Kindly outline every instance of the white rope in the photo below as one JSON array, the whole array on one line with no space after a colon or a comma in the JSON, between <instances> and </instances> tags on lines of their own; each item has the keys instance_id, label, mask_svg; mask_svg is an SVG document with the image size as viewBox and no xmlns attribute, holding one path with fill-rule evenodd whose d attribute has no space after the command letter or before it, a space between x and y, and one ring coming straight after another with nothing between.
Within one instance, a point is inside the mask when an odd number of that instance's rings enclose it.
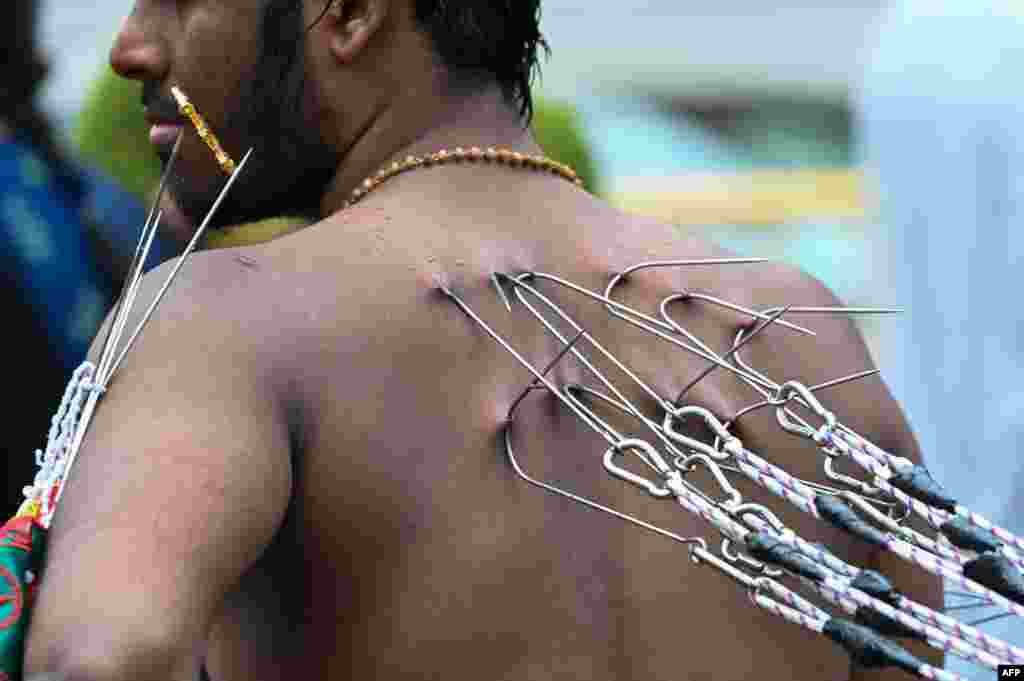
<instances>
[{"instance_id":1,"label":"white rope","mask_svg":"<svg viewBox=\"0 0 1024 681\"><path fill-rule=\"evenodd\" d=\"M36 450L35 456L38 469L32 485L22 489L27 502L33 502L39 505L38 521L45 527L49 527L56 509L51 497L67 475L67 465L73 441L80 426L83 407L90 393L105 391L102 386L92 382L96 369L95 365L86 360L74 371L67 385L58 409L52 419L45 450Z\"/></svg>"}]
</instances>

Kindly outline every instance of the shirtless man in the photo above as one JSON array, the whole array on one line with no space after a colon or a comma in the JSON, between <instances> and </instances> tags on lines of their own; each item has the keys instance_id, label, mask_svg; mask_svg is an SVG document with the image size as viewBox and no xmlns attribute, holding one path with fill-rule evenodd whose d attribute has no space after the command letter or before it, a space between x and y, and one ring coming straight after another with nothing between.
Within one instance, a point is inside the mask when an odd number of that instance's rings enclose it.
<instances>
[{"instance_id":1,"label":"shirtless man","mask_svg":"<svg viewBox=\"0 0 1024 681\"><path fill-rule=\"evenodd\" d=\"M548 271L598 291L623 268L647 259L720 257L721 250L669 227L618 212L556 175L494 163L445 164L404 173L341 211L359 181L394 160L446 149L493 146L540 154L524 126L538 41L536 2L389 0L294 0L139 0L120 31L110 59L118 73L144 82L154 122L174 116L171 85L182 86L236 159L252 145L258 149L218 215L224 225L302 209L320 222L272 243L193 255L102 401L52 529L48 565L28 641L26 672L79 680L193 680L201 663L214 681L302 679L866 679L837 647L751 607L743 591L715 571L690 564L684 547L536 489L515 476L500 448L505 413L530 376L439 290L448 286L540 366L557 347L521 308L507 312L490 284L491 272ZM653 500L599 469L604 442L539 392L517 409L515 441L530 472L687 534L715 538L714 531L670 502ZM704 290L756 308L788 303L837 304L822 284L783 266L746 265L638 273L620 290L623 301L646 310L672 289ZM868 352L848 320L812 319L816 340L773 326L751 344L747 358L770 376L811 384L870 367ZM672 396L707 363L609 319L600 306L568 298L565 307L664 395ZM886 387L873 379L829 392L847 423L895 453L917 459L917 447ZM882 567L910 596L937 605L939 585L806 518L782 513L791 526L863 565ZM224 178L197 136L186 133L171 191L194 220L208 208ZM820 455L780 429L767 409L742 420L737 431L749 446L805 477L818 478ZM725 418L760 398L721 369L692 389L688 399ZM720 349L748 319L696 303L678 306L679 320ZM551 374L560 382L587 379L569 360ZM168 274L165 266L144 281L143 302ZM655 416L653 401L634 390L629 396Z\"/></svg>"}]
</instances>

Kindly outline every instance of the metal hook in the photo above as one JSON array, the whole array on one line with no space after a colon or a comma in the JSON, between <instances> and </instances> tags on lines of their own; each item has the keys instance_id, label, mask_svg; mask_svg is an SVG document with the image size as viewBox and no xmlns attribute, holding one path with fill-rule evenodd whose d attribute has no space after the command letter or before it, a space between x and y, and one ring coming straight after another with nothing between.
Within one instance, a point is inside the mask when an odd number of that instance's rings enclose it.
<instances>
[{"instance_id":1,"label":"metal hook","mask_svg":"<svg viewBox=\"0 0 1024 681\"><path fill-rule=\"evenodd\" d=\"M563 278L540 272L531 272L516 278L516 281L521 281L525 278L533 278L552 282L612 308L628 314L615 316L655 336L691 353L695 354L710 362L715 363L746 381L761 385L769 390L776 390L777 384L737 368L719 359L716 354L707 352L702 349L683 342L673 336L674 330L666 324L650 316L580 286Z\"/></svg>"},{"instance_id":2,"label":"metal hook","mask_svg":"<svg viewBox=\"0 0 1024 681\"><path fill-rule=\"evenodd\" d=\"M553 324L532 305L524 296L524 292L528 292L557 314L565 322L578 332L578 336L585 338L589 343L643 390L660 404L665 404L664 399L594 337L584 331L580 325L560 307L534 287L522 280L532 275L528 274L518 278L506 277L513 283L515 295L523 306L553 335L563 343L567 343L566 339ZM611 392L628 411L651 429L654 434L667 446L671 448L671 442L646 418L638 407L628 400L588 358L575 348L570 348L575 358Z\"/></svg>"},{"instance_id":3,"label":"metal hook","mask_svg":"<svg viewBox=\"0 0 1024 681\"><path fill-rule=\"evenodd\" d=\"M511 426L514 422L514 412L510 411L507 416L504 431L504 439L506 454L517 475L526 482L545 490L614 516L648 530L686 545L706 547L706 542L698 537L686 538L670 531L621 512L582 496L530 476L520 465L513 450L511 434ZM587 425L600 435L608 440L608 434L604 432L599 424L592 421L590 415L578 405L576 401L558 389L498 333L493 330L476 312L449 288L443 286L439 289L491 337L565 404ZM664 468L669 469L663 458L660 462ZM655 450L655 461L661 458Z\"/></svg>"},{"instance_id":4,"label":"metal hook","mask_svg":"<svg viewBox=\"0 0 1024 681\"><path fill-rule=\"evenodd\" d=\"M634 413L629 406L620 402L615 398L588 386L571 382L564 387L564 392L582 408L597 422L607 429L609 433L613 435L616 441L623 439L609 424L598 417L590 407L586 405L582 399L583 396L596 398L604 403L613 407L622 413L639 420L652 431L660 432L660 425L643 415ZM683 453L675 447L670 439L663 436L662 440L664 445L674 457L685 457ZM652 469L658 470L653 463L649 463Z\"/></svg>"},{"instance_id":5,"label":"metal hook","mask_svg":"<svg viewBox=\"0 0 1024 681\"><path fill-rule=\"evenodd\" d=\"M900 311L896 309L884 308L850 308L838 306L829 308L790 308L792 309L808 311L814 313L845 314L886 314ZM757 377L761 383L747 381L752 388L767 398L770 394L763 389L764 384L770 384L775 383L766 376L744 362L742 356L738 352L733 355L733 362L746 374ZM884 452L866 438L841 423L837 425L838 429L861 440L868 449L873 448L884 454ZM809 424L790 410L788 416L805 427L810 431L814 431ZM740 329L734 340L734 345L742 340L747 329ZM766 308L765 313L775 310L780 308ZM770 390L777 390L779 386L775 384Z\"/></svg>"},{"instance_id":6,"label":"metal hook","mask_svg":"<svg viewBox=\"0 0 1024 681\"><path fill-rule=\"evenodd\" d=\"M563 310L550 299L524 280L535 275L529 273L517 278L508 277L514 284L514 293L519 300L550 333L563 342L564 338L556 328L527 301L523 295L522 291L526 291L533 295L577 331L583 331L582 327ZM591 335L584 333L586 339L628 377L658 403L663 403L664 399L652 388L609 351ZM611 390L626 404L630 405L630 409L636 409L603 376L589 361L579 353L574 351L574 355Z\"/></svg>"},{"instance_id":7,"label":"metal hook","mask_svg":"<svg viewBox=\"0 0 1024 681\"><path fill-rule=\"evenodd\" d=\"M905 310L901 308L871 307L827 306L792 306L788 308L790 312L798 314L825 314L860 315L883 314L904 314ZM780 308L767 308L761 311L767 315Z\"/></svg>"},{"instance_id":8,"label":"metal hook","mask_svg":"<svg viewBox=\"0 0 1024 681\"><path fill-rule=\"evenodd\" d=\"M550 371L575 345L586 333L581 329L572 340L566 343L563 347L541 372L545 377ZM534 379L513 401L509 409L510 412L515 411L521 401L533 390L541 387L537 379Z\"/></svg>"},{"instance_id":9,"label":"metal hook","mask_svg":"<svg viewBox=\"0 0 1024 681\"><path fill-rule=\"evenodd\" d=\"M702 300L746 315L755 320L759 320L763 321L770 320L771 316L705 293L697 293L688 291L684 291L673 297L678 300L695 299ZM781 320L777 322L779 326L782 326L813 337L817 335L814 331L789 322Z\"/></svg>"},{"instance_id":10,"label":"metal hook","mask_svg":"<svg viewBox=\"0 0 1024 681\"><path fill-rule=\"evenodd\" d=\"M604 292L604 297L609 300L605 307L612 316L634 323L619 311L623 308L611 299L611 294L618 285L626 280L634 273L643 269L677 267L704 266L715 266L735 264L747 264L768 262L768 258L750 257L737 257L735 258L718 258L700 259L655 261L643 262L628 268L614 275L611 279ZM657 320L641 314L641 317L667 330L671 330ZM633 312L626 308L627 313Z\"/></svg>"},{"instance_id":11,"label":"metal hook","mask_svg":"<svg viewBox=\"0 0 1024 681\"><path fill-rule=\"evenodd\" d=\"M613 439L609 438L599 425L592 422L586 413L572 400L565 395L542 373L538 370L526 359L507 341L484 321L476 312L448 287L442 285L438 288L450 299L472 320L486 332L490 337L515 358L517 362L529 371L549 392L557 397L586 425L613 444ZM506 420L511 420L513 413L511 409Z\"/></svg>"},{"instance_id":12,"label":"metal hook","mask_svg":"<svg viewBox=\"0 0 1024 681\"><path fill-rule=\"evenodd\" d=\"M719 359L726 361L741 349L745 345L751 341L772 324L779 320L786 311L786 307L771 315L769 319L760 323L754 330L741 341L735 345ZM674 401L674 405L680 405L685 394L717 368L719 364L710 364L681 389ZM681 326L668 316L665 306L669 299L662 303L662 315L681 331L685 333Z\"/></svg>"},{"instance_id":13,"label":"metal hook","mask_svg":"<svg viewBox=\"0 0 1024 681\"><path fill-rule=\"evenodd\" d=\"M511 312L511 303L499 279L499 273L493 271L490 277L491 281L495 288L501 300L508 311Z\"/></svg>"},{"instance_id":14,"label":"metal hook","mask_svg":"<svg viewBox=\"0 0 1024 681\"><path fill-rule=\"evenodd\" d=\"M513 450L510 431L511 421L506 424L504 436L506 455L518 476L528 483L550 492L606 513L673 540L685 545L706 547L706 543L703 539L698 537L686 538L670 531L616 510L587 498L534 478L527 474L520 465Z\"/></svg>"}]
</instances>

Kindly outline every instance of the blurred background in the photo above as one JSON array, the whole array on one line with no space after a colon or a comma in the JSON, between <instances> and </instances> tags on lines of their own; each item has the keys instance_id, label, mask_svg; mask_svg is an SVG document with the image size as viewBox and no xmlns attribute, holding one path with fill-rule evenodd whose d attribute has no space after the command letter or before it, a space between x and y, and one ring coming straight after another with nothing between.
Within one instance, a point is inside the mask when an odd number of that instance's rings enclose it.
<instances>
[{"instance_id":1,"label":"blurred background","mask_svg":"<svg viewBox=\"0 0 1024 681\"><path fill-rule=\"evenodd\" d=\"M863 183L855 163L852 92L861 74L863 38L882 12L882 1L841 0L820 8L801 0L723 0L707 6L676 0L630 0L614 3L595 3L584 0L545 0L542 25L553 51L537 87L546 96L575 105L601 177L601 193L626 207L662 217L738 249L796 262L826 281L849 303L887 302L886 268L879 263L886 250L878 229L867 218ZM41 36L55 67L43 90L43 100L69 137L122 17L131 9L129 0L107 0L98 6L73 0L46 0ZM874 348L882 340L869 320L867 326Z\"/></svg>"},{"instance_id":2,"label":"blurred background","mask_svg":"<svg viewBox=\"0 0 1024 681\"><path fill-rule=\"evenodd\" d=\"M671 0L544 0L542 25L553 51L536 89L558 110L571 117L593 163L594 190L627 209L656 216L745 254L768 256L796 264L823 280L849 305L908 305L909 315L858 318L873 354L908 412L937 478L958 486L962 499L1019 531L1024 529L1024 478L1020 474L1018 405L1024 405L1022 319L1018 311L992 307L1016 288L1015 264L1023 242L1013 234L1021 178L1014 153L1024 159L1018 91L1022 3L852 0L813 3L802 0L720 0L711 4ZM40 95L62 138L73 149L90 89L104 70L109 46L130 1L48 0L42 4L41 39L54 67Z\"/></svg>"},{"instance_id":3,"label":"blurred background","mask_svg":"<svg viewBox=\"0 0 1024 681\"><path fill-rule=\"evenodd\" d=\"M853 164L851 90L860 73L858 54L866 29L880 14L881 2L841 0L823 8L802 1L726 0L710 4L660 0L596 3L583 0L545 0L542 25L553 50L537 88L544 94L575 105L602 179L601 192L627 207L663 217L742 249L795 261L826 280L850 303L886 302L885 273L872 249L880 245L864 220L863 186ZM68 135L120 21L132 4L126 0L107 0L98 6L73 0L47 0L42 36L55 64L42 96Z\"/></svg>"}]
</instances>

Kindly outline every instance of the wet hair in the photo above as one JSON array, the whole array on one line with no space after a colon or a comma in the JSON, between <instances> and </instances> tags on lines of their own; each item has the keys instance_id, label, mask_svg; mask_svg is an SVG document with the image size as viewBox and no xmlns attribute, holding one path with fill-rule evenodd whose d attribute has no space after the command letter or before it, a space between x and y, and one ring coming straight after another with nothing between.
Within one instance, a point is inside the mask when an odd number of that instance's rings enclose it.
<instances>
[{"instance_id":1,"label":"wet hair","mask_svg":"<svg viewBox=\"0 0 1024 681\"><path fill-rule=\"evenodd\" d=\"M57 142L52 123L42 111L37 102L37 93L48 72L48 67L39 50L37 37L39 8L37 0L7 0L0 11L0 115L10 126L16 139L28 145L53 172L58 183L78 205L83 199L84 183L80 172L67 158Z\"/></svg>"},{"instance_id":2,"label":"wet hair","mask_svg":"<svg viewBox=\"0 0 1024 681\"><path fill-rule=\"evenodd\" d=\"M549 48L540 31L540 0L414 0L415 19L431 40L435 50L454 76L470 86L495 82L500 86L506 98L519 107L520 114L529 122L533 113L531 86L533 77L540 73L539 50L549 53Z\"/></svg>"},{"instance_id":3,"label":"wet hair","mask_svg":"<svg viewBox=\"0 0 1024 681\"><path fill-rule=\"evenodd\" d=\"M540 50L547 56L551 50L540 32L540 0L412 0L415 19L457 84L469 89L496 83L510 103L517 106L527 125L533 116L532 80L540 72ZM335 0L328 0L324 9L324 15Z\"/></svg>"}]
</instances>

